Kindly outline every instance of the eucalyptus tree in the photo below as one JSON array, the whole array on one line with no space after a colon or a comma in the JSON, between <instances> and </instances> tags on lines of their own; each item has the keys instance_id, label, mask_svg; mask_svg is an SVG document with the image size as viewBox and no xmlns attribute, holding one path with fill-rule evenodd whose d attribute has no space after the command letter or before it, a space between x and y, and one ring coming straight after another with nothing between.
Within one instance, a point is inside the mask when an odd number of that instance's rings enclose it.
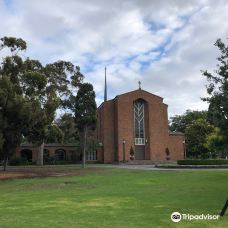
<instances>
[{"instance_id":1,"label":"eucalyptus tree","mask_svg":"<svg viewBox=\"0 0 228 228\"><path fill-rule=\"evenodd\" d=\"M13 152L16 146L20 143L21 135L25 132L27 128L31 118L32 106L31 102L24 96L23 85L26 86L27 83L24 77L24 62L20 56L17 53L26 49L26 42L21 39L18 39L10 37L5 37L0 39L1 40L0 49L7 48L10 50L11 56L6 56L3 60L0 66L0 114L1 128L0 126L1 134L1 149L2 155L4 162L4 171L6 168L8 158Z\"/></svg>"},{"instance_id":2,"label":"eucalyptus tree","mask_svg":"<svg viewBox=\"0 0 228 228\"><path fill-rule=\"evenodd\" d=\"M37 60L33 60L28 58L24 59L20 55L21 52L26 50L27 46L26 41L12 37L1 37L0 51L5 48L10 52L10 55L4 57L0 65L0 120L1 124L0 131L0 151L2 151L4 163L4 170L6 167L7 161L9 157L14 151L16 147L20 144L22 136L27 137L28 141L36 144L40 146L40 164L43 164L43 143L44 143L48 133L48 129L52 126L56 115L56 110L67 106L69 96L72 94L69 87L71 78L73 78L75 83L80 83L82 76L78 71L78 67L75 67L71 62L63 61L58 61L44 66Z\"/></svg>"},{"instance_id":3,"label":"eucalyptus tree","mask_svg":"<svg viewBox=\"0 0 228 228\"><path fill-rule=\"evenodd\" d=\"M209 116L214 125L220 129L223 136L223 149L226 150L228 149L228 46L220 38L215 42L215 46L220 50L220 56L216 59L218 60L217 69L212 73L207 71L203 71L203 75L207 78L208 82L207 89L208 97L202 100L209 102L209 106L208 113L209 111Z\"/></svg>"},{"instance_id":4,"label":"eucalyptus tree","mask_svg":"<svg viewBox=\"0 0 228 228\"><path fill-rule=\"evenodd\" d=\"M82 153L82 165L83 169L85 167L86 153L88 134L88 130L95 128L96 122L96 108L97 110L95 99L95 93L91 84L87 83L82 83L78 85L79 87L78 91L76 96L71 95L71 108L74 113L74 118L76 126L79 132L81 145Z\"/></svg>"}]
</instances>

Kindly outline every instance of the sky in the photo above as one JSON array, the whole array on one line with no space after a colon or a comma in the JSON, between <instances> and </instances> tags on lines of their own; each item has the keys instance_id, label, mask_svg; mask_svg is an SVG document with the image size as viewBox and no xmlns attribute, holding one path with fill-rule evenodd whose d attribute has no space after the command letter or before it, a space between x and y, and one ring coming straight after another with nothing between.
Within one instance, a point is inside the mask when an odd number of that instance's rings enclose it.
<instances>
[{"instance_id":1,"label":"sky","mask_svg":"<svg viewBox=\"0 0 228 228\"><path fill-rule=\"evenodd\" d=\"M37 0L0 0L0 37L11 36L23 38L27 42L28 48L24 55L39 60L44 64L60 60L70 61L81 68L81 72L85 75L85 81L93 84L96 94L97 106L103 101L104 89L104 68L107 66L108 99L113 99L116 95L138 89L138 81L141 81L143 89L164 98L164 102L169 106L169 116L183 114L187 109L196 110L205 110L209 106L199 98L206 96L206 80L202 75L201 70L215 71L217 62L216 58L220 55L214 44L219 37L226 43L228 36L228 0L190 0L186 1L180 0L86 0L47 0L43 1Z\"/></svg>"}]
</instances>

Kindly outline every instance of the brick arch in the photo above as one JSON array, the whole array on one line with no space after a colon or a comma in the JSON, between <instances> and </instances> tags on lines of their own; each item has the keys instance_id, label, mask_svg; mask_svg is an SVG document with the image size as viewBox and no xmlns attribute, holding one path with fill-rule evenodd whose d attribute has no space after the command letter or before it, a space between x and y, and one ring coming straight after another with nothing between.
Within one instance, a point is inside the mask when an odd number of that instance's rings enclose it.
<instances>
[{"instance_id":1,"label":"brick arch","mask_svg":"<svg viewBox=\"0 0 228 228\"><path fill-rule=\"evenodd\" d=\"M48 162L50 158L50 153L49 149L45 148L43 150L43 158L44 162Z\"/></svg>"},{"instance_id":2,"label":"brick arch","mask_svg":"<svg viewBox=\"0 0 228 228\"><path fill-rule=\"evenodd\" d=\"M20 152L20 154L21 158L26 160L30 162L32 161L33 155L33 151L29 149L22 149Z\"/></svg>"},{"instance_id":3,"label":"brick arch","mask_svg":"<svg viewBox=\"0 0 228 228\"><path fill-rule=\"evenodd\" d=\"M66 160L66 150L62 148L59 148L55 150L55 160L62 161Z\"/></svg>"}]
</instances>

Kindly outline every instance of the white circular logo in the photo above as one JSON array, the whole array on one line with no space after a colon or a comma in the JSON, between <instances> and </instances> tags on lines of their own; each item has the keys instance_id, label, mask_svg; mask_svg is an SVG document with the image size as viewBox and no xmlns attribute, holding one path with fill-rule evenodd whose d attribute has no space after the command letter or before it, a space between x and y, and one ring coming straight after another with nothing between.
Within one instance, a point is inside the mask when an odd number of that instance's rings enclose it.
<instances>
[{"instance_id":1,"label":"white circular logo","mask_svg":"<svg viewBox=\"0 0 228 228\"><path fill-rule=\"evenodd\" d=\"M181 214L178 212L173 212L171 215L171 220L174 222L180 222L181 220Z\"/></svg>"}]
</instances>

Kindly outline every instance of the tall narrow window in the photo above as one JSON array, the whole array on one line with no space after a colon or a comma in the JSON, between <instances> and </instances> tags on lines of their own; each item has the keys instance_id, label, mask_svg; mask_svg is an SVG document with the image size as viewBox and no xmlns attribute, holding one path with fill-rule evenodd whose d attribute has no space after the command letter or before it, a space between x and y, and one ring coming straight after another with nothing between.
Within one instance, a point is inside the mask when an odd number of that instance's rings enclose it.
<instances>
[{"instance_id":1,"label":"tall narrow window","mask_svg":"<svg viewBox=\"0 0 228 228\"><path fill-rule=\"evenodd\" d=\"M144 118L144 101L140 99L134 102L134 122L135 140L135 145L145 145L145 135Z\"/></svg>"}]
</instances>

